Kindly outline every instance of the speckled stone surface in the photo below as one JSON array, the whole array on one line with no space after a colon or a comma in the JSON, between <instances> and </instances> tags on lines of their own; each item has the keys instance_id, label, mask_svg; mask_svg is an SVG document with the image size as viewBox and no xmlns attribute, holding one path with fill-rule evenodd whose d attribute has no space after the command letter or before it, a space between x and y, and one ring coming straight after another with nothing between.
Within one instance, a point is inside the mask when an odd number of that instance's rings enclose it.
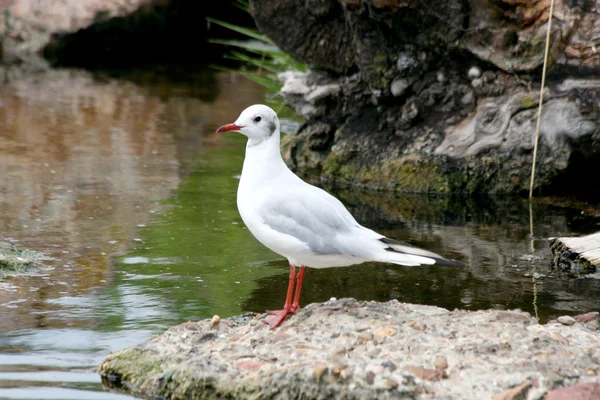
<instances>
[{"instance_id":1,"label":"speckled stone surface","mask_svg":"<svg viewBox=\"0 0 600 400\"><path fill-rule=\"evenodd\" d=\"M212 329L210 319L178 325L138 346L109 355L99 368L105 384L113 388L126 389L144 397L191 398L289 399L294 398L319 399L486 399L541 398L552 389L600 380L600 338L596 314L570 325L553 322L541 325L527 313L516 311L486 310L482 311L450 311L439 307L400 303L394 300L385 303L357 301L353 299L332 300L327 302L311 304L300 310L274 331L264 323L265 314L247 318L213 320Z\"/></svg>"}]
</instances>

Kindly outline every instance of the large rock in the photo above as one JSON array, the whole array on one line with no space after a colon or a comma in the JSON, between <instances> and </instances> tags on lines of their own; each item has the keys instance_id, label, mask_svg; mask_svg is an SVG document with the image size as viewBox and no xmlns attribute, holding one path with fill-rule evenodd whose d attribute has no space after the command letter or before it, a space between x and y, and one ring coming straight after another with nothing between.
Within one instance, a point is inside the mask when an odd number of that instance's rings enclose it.
<instances>
[{"instance_id":1,"label":"large rock","mask_svg":"<svg viewBox=\"0 0 600 400\"><path fill-rule=\"evenodd\" d=\"M104 383L110 387L127 388L143 396L176 399L206 399L221 398L244 399L280 399L299 398L322 399L427 399L434 398L487 399L515 393L525 398L540 398L548 391L558 387L597 382L600 371L600 336L580 321L567 326L556 321L541 326L528 314L518 311L451 311L437 307L402 303L394 300L386 303L358 302L352 298L312 304L302 309L275 331L269 330L262 316L234 321L213 319L186 323L175 327L141 345L109 355L99 367Z\"/></svg>"},{"instance_id":2,"label":"large rock","mask_svg":"<svg viewBox=\"0 0 600 400\"><path fill-rule=\"evenodd\" d=\"M422 1L326 0L310 2L288 0L252 2L257 25L286 51L317 68L305 74L289 72L281 75L284 98L308 120L297 136L286 139L287 162L301 174L317 174L330 181L403 191L512 193L528 191L539 93L539 70L542 60L549 1L530 2L509 0L498 1L433 1L425 5ZM546 193L598 192L597 186L589 183L584 172L600 166L600 81L592 76L572 79L570 73L598 72L600 59L590 38L600 34L600 26L596 6L558 0L556 5L551 67L541 124L541 135L535 188ZM283 3L295 6L295 13L281 15ZM282 35L278 17L285 21L285 27L294 35ZM300 45L296 36L305 29L319 34L304 35Z\"/></svg>"},{"instance_id":3,"label":"large rock","mask_svg":"<svg viewBox=\"0 0 600 400\"><path fill-rule=\"evenodd\" d=\"M154 62L176 61L185 63L206 62L216 49L206 44L209 28L211 37L229 37L232 31L205 22L207 15L244 26L252 24L251 16L228 1L212 3L208 7L206 2L186 0L5 0L0 2L0 56L4 62L13 63L46 64L48 60L53 64L94 67L119 64L128 66ZM219 57L223 50L219 47Z\"/></svg>"},{"instance_id":4,"label":"large rock","mask_svg":"<svg viewBox=\"0 0 600 400\"><path fill-rule=\"evenodd\" d=\"M19 59L35 57L51 39L52 35L70 33L87 27L94 23L113 18L127 15L143 6L147 7L160 0L49 0L45 1L27 0L9 0L0 2L0 36L2 51L2 56L7 62L15 58Z\"/></svg>"}]
</instances>

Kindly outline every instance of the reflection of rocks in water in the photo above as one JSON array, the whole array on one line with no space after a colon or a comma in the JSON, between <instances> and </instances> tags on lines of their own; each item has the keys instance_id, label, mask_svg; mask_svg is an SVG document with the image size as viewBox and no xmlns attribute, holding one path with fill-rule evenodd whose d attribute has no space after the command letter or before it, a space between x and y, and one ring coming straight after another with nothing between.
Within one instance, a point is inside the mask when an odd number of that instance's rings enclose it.
<instances>
[{"instance_id":1,"label":"reflection of rocks in water","mask_svg":"<svg viewBox=\"0 0 600 400\"><path fill-rule=\"evenodd\" d=\"M247 94L225 89L211 106L186 92L181 84L170 93L165 82L161 87L134 84L128 81L104 78L96 79L87 72L75 70L49 70L37 72L27 72L13 68L1 68L0 75L3 84L0 88L0 177L0 235L25 247L46 252L57 259L48 277L12 278L13 291L2 295L1 305L16 299L29 299L10 311L15 314L4 321L18 321L19 328L62 323L46 321L46 312L33 316L26 309L34 304L36 308L50 312L61 307L47 303L47 299L85 294L88 289L102 286L114 277L109 258L133 245L144 246L140 241L133 241L138 230L149 221L152 212L160 207L155 201L169 197L180 181L181 159L191 165L191 155L202 152L204 135L213 133L223 116L217 108L230 104L237 111L251 101L255 102L260 95L257 86L244 80L233 82L229 74L211 75L205 78L217 81L208 88L236 86Z\"/></svg>"},{"instance_id":2,"label":"reflection of rocks in water","mask_svg":"<svg viewBox=\"0 0 600 400\"><path fill-rule=\"evenodd\" d=\"M562 204L554 204L555 199L538 199L533 205L534 238L530 238L530 219L528 202L524 199L506 198L486 198L479 201L447 197L432 197L413 195L398 196L374 192L355 191L335 192L359 222L384 234L466 262L469 267L462 269L423 266L414 268L370 263L352 267L320 270L308 269L303 292L303 303L323 301L332 296L384 301L395 297L402 301L435 305L448 308L465 308L469 309L498 308L505 309L520 308L534 313L534 301L539 317L545 320L559 312L582 312L596 310L596 300L600 294L600 279L565 280L551 275L547 237L565 233L574 234L579 229L593 230L599 222L598 217L585 219L585 223L580 222L581 208ZM274 296L268 295L274 288L281 288L282 297L287 285L287 273L263 279L245 304L245 310L258 312L280 306L271 302ZM579 221L574 229L572 221ZM538 281L535 291L533 281Z\"/></svg>"}]
</instances>

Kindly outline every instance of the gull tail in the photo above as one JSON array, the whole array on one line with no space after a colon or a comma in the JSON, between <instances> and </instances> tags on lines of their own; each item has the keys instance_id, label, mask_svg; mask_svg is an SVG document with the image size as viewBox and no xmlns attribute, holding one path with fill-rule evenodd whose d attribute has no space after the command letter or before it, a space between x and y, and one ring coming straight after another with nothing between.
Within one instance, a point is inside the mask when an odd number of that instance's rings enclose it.
<instances>
[{"instance_id":1,"label":"gull tail","mask_svg":"<svg viewBox=\"0 0 600 400\"><path fill-rule=\"evenodd\" d=\"M385 250L391 253L389 259L390 262L404 265L409 265L414 266L422 264L435 264L450 267L465 267L465 264L459 261L447 259L435 253L415 247L405 243L384 237L383 237L378 240L389 247L385 247Z\"/></svg>"}]
</instances>

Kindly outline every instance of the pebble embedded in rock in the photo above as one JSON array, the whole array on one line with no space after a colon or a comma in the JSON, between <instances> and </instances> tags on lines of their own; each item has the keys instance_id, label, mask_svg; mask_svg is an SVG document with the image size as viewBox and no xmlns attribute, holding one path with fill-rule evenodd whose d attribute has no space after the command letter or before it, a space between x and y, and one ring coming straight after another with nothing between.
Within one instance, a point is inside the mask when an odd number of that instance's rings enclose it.
<instances>
[{"instance_id":1,"label":"pebble embedded in rock","mask_svg":"<svg viewBox=\"0 0 600 400\"><path fill-rule=\"evenodd\" d=\"M316 379L318 380L324 375L328 372L328 366L324 364L319 364L314 368L312 376Z\"/></svg>"},{"instance_id":2,"label":"pebble embedded in rock","mask_svg":"<svg viewBox=\"0 0 600 400\"><path fill-rule=\"evenodd\" d=\"M340 376L343 369L340 365L335 365L332 369L331 371L333 376L335 377L339 377Z\"/></svg>"},{"instance_id":3,"label":"pebble embedded in rock","mask_svg":"<svg viewBox=\"0 0 600 400\"><path fill-rule=\"evenodd\" d=\"M395 79L391 84L390 90L393 96L396 97L402 96L406 91L408 89L409 85L408 81L405 79Z\"/></svg>"},{"instance_id":4,"label":"pebble embedded in rock","mask_svg":"<svg viewBox=\"0 0 600 400\"><path fill-rule=\"evenodd\" d=\"M417 63L416 59L412 56L412 54L408 52L403 52L405 53L400 53L397 59L396 66L398 71L403 72L409 71L412 68L416 67Z\"/></svg>"},{"instance_id":5,"label":"pebble embedded in rock","mask_svg":"<svg viewBox=\"0 0 600 400\"><path fill-rule=\"evenodd\" d=\"M515 386L505 390L499 393L494 396L494 400L517 400L526 398L529 390L533 384L529 381L525 381Z\"/></svg>"},{"instance_id":6,"label":"pebble embedded in rock","mask_svg":"<svg viewBox=\"0 0 600 400\"><path fill-rule=\"evenodd\" d=\"M373 339L373 333L372 333L368 331L364 331L359 334L357 338L357 341L359 345L363 345Z\"/></svg>"},{"instance_id":7,"label":"pebble embedded in rock","mask_svg":"<svg viewBox=\"0 0 600 400\"><path fill-rule=\"evenodd\" d=\"M372 385L374 383L375 377L375 373L373 371L369 371L366 376L366 382L370 385Z\"/></svg>"},{"instance_id":8,"label":"pebble embedded in rock","mask_svg":"<svg viewBox=\"0 0 600 400\"><path fill-rule=\"evenodd\" d=\"M393 336L397 334L398 330L394 328L390 327L385 327L376 331L374 334L375 337L380 337Z\"/></svg>"},{"instance_id":9,"label":"pebble embedded in rock","mask_svg":"<svg viewBox=\"0 0 600 400\"><path fill-rule=\"evenodd\" d=\"M480 68L476 66L472 66L468 71L468 77L471 79L479 78L481 76L482 72Z\"/></svg>"},{"instance_id":10,"label":"pebble embedded in rock","mask_svg":"<svg viewBox=\"0 0 600 400\"><path fill-rule=\"evenodd\" d=\"M476 78L471 81L471 83L472 87L477 88L481 87L483 84L483 82L481 78Z\"/></svg>"},{"instance_id":11,"label":"pebble embedded in rock","mask_svg":"<svg viewBox=\"0 0 600 400\"><path fill-rule=\"evenodd\" d=\"M221 316L215 315L214 315L211 320L210 323L210 328L213 329L219 329L220 317Z\"/></svg>"},{"instance_id":12,"label":"pebble embedded in rock","mask_svg":"<svg viewBox=\"0 0 600 400\"><path fill-rule=\"evenodd\" d=\"M409 321L407 324L407 326L412 328L416 330L424 330L424 328L419 322L415 321Z\"/></svg>"},{"instance_id":13,"label":"pebble embedded in rock","mask_svg":"<svg viewBox=\"0 0 600 400\"><path fill-rule=\"evenodd\" d=\"M444 83L446 80L446 76L444 72L442 71L438 71L436 75L436 80L440 83Z\"/></svg>"},{"instance_id":14,"label":"pebble embedded in rock","mask_svg":"<svg viewBox=\"0 0 600 400\"><path fill-rule=\"evenodd\" d=\"M439 356L437 356L435 361L434 366L439 370L444 370L448 368L448 363L445 357Z\"/></svg>"},{"instance_id":15,"label":"pebble embedded in rock","mask_svg":"<svg viewBox=\"0 0 600 400\"><path fill-rule=\"evenodd\" d=\"M470 104L472 103L474 99L473 93L474 92L470 91L466 93L465 94L461 99L461 103L464 105Z\"/></svg>"},{"instance_id":16,"label":"pebble embedded in rock","mask_svg":"<svg viewBox=\"0 0 600 400\"><path fill-rule=\"evenodd\" d=\"M573 317L569 316L561 316L557 319L561 324L569 326L573 325L577 322Z\"/></svg>"}]
</instances>

